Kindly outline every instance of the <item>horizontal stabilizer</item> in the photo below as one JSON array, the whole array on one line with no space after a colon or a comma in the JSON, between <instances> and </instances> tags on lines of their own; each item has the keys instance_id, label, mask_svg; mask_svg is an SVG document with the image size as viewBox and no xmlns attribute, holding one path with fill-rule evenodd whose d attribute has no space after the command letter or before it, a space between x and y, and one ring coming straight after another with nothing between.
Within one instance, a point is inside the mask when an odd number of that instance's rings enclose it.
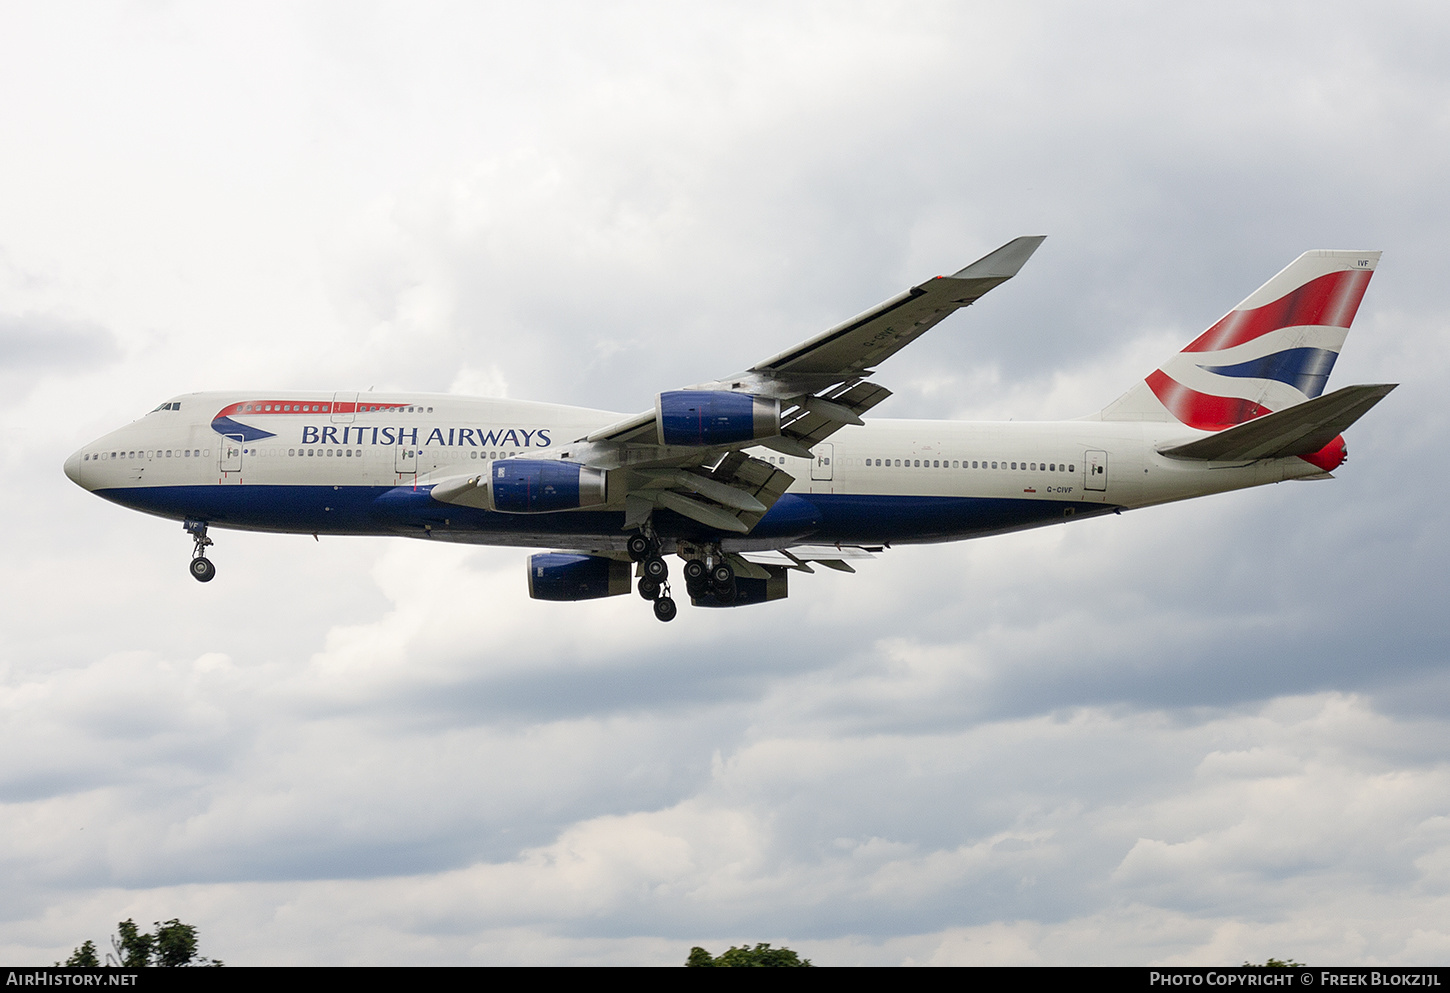
<instances>
[{"instance_id":1,"label":"horizontal stabilizer","mask_svg":"<svg viewBox=\"0 0 1450 993\"><path fill-rule=\"evenodd\" d=\"M1373 384L1351 386L1239 424L1199 440L1161 450L1161 454L1176 458L1212 461L1242 461L1266 458L1282 458L1312 454L1321 450L1395 388L1397 384Z\"/></svg>"}]
</instances>

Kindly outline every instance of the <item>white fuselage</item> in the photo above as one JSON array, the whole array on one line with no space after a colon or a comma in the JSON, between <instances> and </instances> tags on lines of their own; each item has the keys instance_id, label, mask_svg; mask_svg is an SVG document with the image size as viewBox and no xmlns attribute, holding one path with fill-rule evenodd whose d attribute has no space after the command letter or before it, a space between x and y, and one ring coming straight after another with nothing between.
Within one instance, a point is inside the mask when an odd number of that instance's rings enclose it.
<instances>
[{"instance_id":1,"label":"white fuselage","mask_svg":"<svg viewBox=\"0 0 1450 993\"><path fill-rule=\"evenodd\" d=\"M464 473L484 475L497 459L521 456L556 457L573 441L621 418L618 413L539 403L418 394L238 393L187 394L86 446L66 462L66 473L84 487L117 502L158 515L250 530L414 535L497 544L569 545L582 535L618 538L621 507L535 515L501 515L419 502L433 483ZM879 419L841 430L813 449L814 459L783 455L762 446L750 451L795 477L782 504L796 497L812 506L812 523L776 527L769 514L753 536L758 544L783 546L795 541L903 542L951 540L1052 523L1092 513L1151 505L1287 479L1322 475L1322 470L1297 457L1220 465L1159 455L1158 447L1203 436L1179 424L1147 421L969 422Z\"/></svg>"}]
</instances>

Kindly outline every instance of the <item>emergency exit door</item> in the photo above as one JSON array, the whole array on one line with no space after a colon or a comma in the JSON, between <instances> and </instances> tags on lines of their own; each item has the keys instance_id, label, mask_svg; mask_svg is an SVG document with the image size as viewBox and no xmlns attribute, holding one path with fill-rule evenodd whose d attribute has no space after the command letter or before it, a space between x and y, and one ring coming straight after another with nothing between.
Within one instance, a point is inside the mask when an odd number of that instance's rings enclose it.
<instances>
[{"instance_id":1,"label":"emergency exit door","mask_svg":"<svg viewBox=\"0 0 1450 993\"><path fill-rule=\"evenodd\" d=\"M1088 450L1084 457L1085 468L1084 489L1091 491L1105 491L1107 487L1107 453L1103 451Z\"/></svg>"},{"instance_id":2,"label":"emergency exit door","mask_svg":"<svg viewBox=\"0 0 1450 993\"><path fill-rule=\"evenodd\" d=\"M830 481L833 477L832 473L833 443L823 443L818 445L813 449L814 455L811 471L811 479L819 481Z\"/></svg>"}]
</instances>

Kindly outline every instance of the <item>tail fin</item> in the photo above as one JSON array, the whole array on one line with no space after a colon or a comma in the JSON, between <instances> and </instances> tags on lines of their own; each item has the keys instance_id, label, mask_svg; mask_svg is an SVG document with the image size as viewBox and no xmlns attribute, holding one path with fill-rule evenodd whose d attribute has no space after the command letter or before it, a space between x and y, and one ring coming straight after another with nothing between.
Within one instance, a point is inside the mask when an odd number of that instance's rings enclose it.
<instances>
[{"instance_id":1,"label":"tail fin","mask_svg":"<svg viewBox=\"0 0 1450 993\"><path fill-rule=\"evenodd\" d=\"M1320 397L1381 253L1317 250L1304 253L1158 369L1097 415L1101 420L1177 421L1197 430L1217 431Z\"/></svg>"}]
</instances>

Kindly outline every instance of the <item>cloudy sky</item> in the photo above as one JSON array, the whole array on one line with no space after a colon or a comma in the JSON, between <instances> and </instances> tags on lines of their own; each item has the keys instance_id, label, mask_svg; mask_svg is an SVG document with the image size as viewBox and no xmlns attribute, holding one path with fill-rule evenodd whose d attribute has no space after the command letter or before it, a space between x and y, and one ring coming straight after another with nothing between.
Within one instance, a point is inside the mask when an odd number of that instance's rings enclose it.
<instances>
[{"instance_id":1,"label":"cloudy sky","mask_svg":"<svg viewBox=\"0 0 1450 993\"><path fill-rule=\"evenodd\" d=\"M204 952L237 964L682 963L692 944L785 943L822 964L1234 963L1273 956L1342 963L1450 963L1450 642L1445 629L1450 513L1445 510L1450 250L1450 12L1427 4L532 4L41 4L0 2L0 361L0 511L10 523L0 560L0 962L51 962L128 917L198 924ZM1044 418L1096 411L1306 248L1385 251L1333 381L1404 384L1348 434L1351 458L1333 483L1292 483L976 543L894 550L855 574L800 577L787 601L657 623L637 597L566 605L528 600L521 551L217 532L217 582L193 583L180 525L124 511L76 488L60 472L68 453L179 392L226 388L405 389L485 393L636 411L661 390L730 373L1022 233L1050 237L1019 277L882 367L883 417Z\"/></svg>"}]
</instances>

